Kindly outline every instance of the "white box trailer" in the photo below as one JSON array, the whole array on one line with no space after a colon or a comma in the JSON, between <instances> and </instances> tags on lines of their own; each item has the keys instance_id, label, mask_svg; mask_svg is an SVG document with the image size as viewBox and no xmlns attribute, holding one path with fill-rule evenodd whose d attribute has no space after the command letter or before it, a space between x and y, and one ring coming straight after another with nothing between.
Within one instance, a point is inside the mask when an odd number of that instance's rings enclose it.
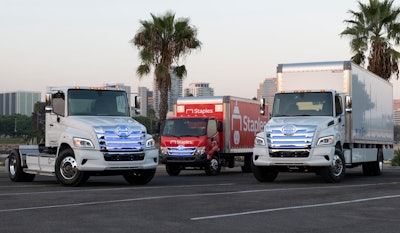
<instances>
[{"instance_id":1,"label":"white box trailer","mask_svg":"<svg viewBox=\"0 0 400 233\"><path fill-rule=\"evenodd\" d=\"M253 156L253 171L258 181L273 181L280 171L310 171L322 175L328 182L338 182L345 176L345 169L362 165L364 175L381 175L384 159L391 159L393 155L393 97L392 84L378 76L349 61L331 62L280 64L277 68L277 86L271 118L265 128L264 132L257 135Z\"/></svg>"}]
</instances>

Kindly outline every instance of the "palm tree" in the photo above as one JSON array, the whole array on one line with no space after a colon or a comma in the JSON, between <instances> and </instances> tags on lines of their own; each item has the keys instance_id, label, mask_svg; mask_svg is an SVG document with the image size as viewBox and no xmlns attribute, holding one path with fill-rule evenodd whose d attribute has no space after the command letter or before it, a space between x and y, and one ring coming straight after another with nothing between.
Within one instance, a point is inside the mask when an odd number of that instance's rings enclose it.
<instances>
[{"instance_id":1,"label":"palm tree","mask_svg":"<svg viewBox=\"0 0 400 233\"><path fill-rule=\"evenodd\" d=\"M181 58L190 53L194 49L200 48L201 43L197 38L197 29L189 24L189 19L185 18L175 19L175 14L171 12L167 12L162 16L157 16L151 14L152 19L140 21L141 27L131 41L139 50L139 54L141 62L137 69L136 73L141 77L150 73L151 68L154 68L154 72L156 85L160 93L159 118L162 132L164 123L168 110L168 92L171 87L170 69L179 78L183 78L187 73L185 65L179 65Z\"/></svg>"},{"instance_id":2,"label":"palm tree","mask_svg":"<svg viewBox=\"0 0 400 233\"><path fill-rule=\"evenodd\" d=\"M346 36L351 38L350 46L354 56L350 59L358 64L365 64L366 58L368 59L368 70L378 75L386 80L390 80L391 76L395 73L397 80L399 77L399 69L398 64L400 57L400 53L393 48L400 44L400 24L399 22L400 8L393 6L393 0L386 0L382 1L374 0L369 0L369 5L358 2L359 11L348 10L351 15L352 13L352 19L343 21L349 25L340 35L341 37Z\"/></svg>"}]
</instances>

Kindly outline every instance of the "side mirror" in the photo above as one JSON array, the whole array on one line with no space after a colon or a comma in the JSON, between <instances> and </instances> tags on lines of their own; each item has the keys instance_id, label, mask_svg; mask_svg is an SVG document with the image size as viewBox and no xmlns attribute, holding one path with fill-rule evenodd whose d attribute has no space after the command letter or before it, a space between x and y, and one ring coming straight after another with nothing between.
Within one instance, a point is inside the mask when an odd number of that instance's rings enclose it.
<instances>
[{"instance_id":1,"label":"side mirror","mask_svg":"<svg viewBox=\"0 0 400 233\"><path fill-rule=\"evenodd\" d=\"M135 103L134 104L135 108L140 108L140 97L139 96L135 96Z\"/></svg>"},{"instance_id":2,"label":"side mirror","mask_svg":"<svg viewBox=\"0 0 400 233\"><path fill-rule=\"evenodd\" d=\"M52 104L52 95L50 94L46 94L45 97L45 102L46 106L51 106Z\"/></svg>"},{"instance_id":3,"label":"side mirror","mask_svg":"<svg viewBox=\"0 0 400 233\"><path fill-rule=\"evenodd\" d=\"M52 95L50 94L46 94L45 97L45 112L49 113L53 111L52 102Z\"/></svg>"},{"instance_id":4,"label":"side mirror","mask_svg":"<svg viewBox=\"0 0 400 233\"><path fill-rule=\"evenodd\" d=\"M352 97L350 96L345 96L345 111L349 113L353 112L352 111Z\"/></svg>"},{"instance_id":5,"label":"side mirror","mask_svg":"<svg viewBox=\"0 0 400 233\"><path fill-rule=\"evenodd\" d=\"M223 125L222 121L218 121L217 124L217 130L218 132L222 132L223 130Z\"/></svg>"},{"instance_id":6,"label":"side mirror","mask_svg":"<svg viewBox=\"0 0 400 233\"><path fill-rule=\"evenodd\" d=\"M260 101L260 115L265 115L265 98L261 98Z\"/></svg>"}]
</instances>

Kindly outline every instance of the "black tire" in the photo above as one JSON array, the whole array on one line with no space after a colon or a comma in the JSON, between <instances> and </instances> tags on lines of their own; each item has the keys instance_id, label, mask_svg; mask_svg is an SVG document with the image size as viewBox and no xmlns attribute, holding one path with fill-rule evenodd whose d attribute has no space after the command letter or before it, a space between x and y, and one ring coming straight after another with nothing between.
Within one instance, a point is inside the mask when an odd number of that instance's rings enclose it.
<instances>
[{"instance_id":1,"label":"black tire","mask_svg":"<svg viewBox=\"0 0 400 233\"><path fill-rule=\"evenodd\" d=\"M276 168L272 167L257 166L255 166L251 159L251 169L255 178L260 182L273 182L277 177L279 173L279 172Z\"/></svg>"},{"instance_id":2,"label":"black tire","mask_svg":"<svg viewBox=\"0 0 400 233\"><path fill-rule=\"evenodd\" d=\"M368 176L378 176L382 175L383 167L383 152L380 148L379 150L378 148L377 161L371 162L367 162L362 164L363 175Z\"/></svg>"},{"instance_id":3,"label":"black tire","mask_svg":"<svg viewBox=\"0 0 400 233\"><path fill-rule=\"evenodd\" d=\"M251 166L252 155L247 155L249 156L244 156L244 164L245 165L241 166L241 171L244 173L251 173L252 171L252 164Z\"/></svg>"},{"instance_id":4,"label":"black tire","mask_svg":"<svg viewBox=\"0 0 400 233\"><path fill-rule=\"evenodd\" d=\"M18 150L14 149L15 150L12 150L8 158L8 172L10 180L14 182L31 182L35 179L35 174L30 174L26 173L23 171L21 158L19 154Z\"/></svg>"},{"instance_id":5,"label":"black tire","mask_svg":"<svg viewBox=\"0 0 400 233\"><path fill-rule=\"evenodd\" d=\"M155 175L156 169L145 169L141 170L132 170L128 171L123 174L124 179L130 184L135 185L144 185L148 183L152 180Z\"/></svg>"},{"instance_id":6,"label":"black tire","mask_svg":"<svg viewBox=\"0 0 400 233\"><path fill-rule=\"evenodd\" d=\"M215 154L210 161L208 161L206 166L205 167L205 173L210 176L215 176L219 174L221 169L221 164L219 159L217 155L216 157Z\"/></svg>"},{"instance_id":7,"label":"black tire","mask_svg":"<svg viewBox=\"0 0 400 233\"><path fill-rule=\"evenodd\" d=\"M167 173L171 176L178 176L180 174L181 170L180 166L175 164L166 164L166 169Z\"/></svg>"},{"instance_id":8,"label":"black tire","mask_svg":"<svg viewBox=\"0 0 400 233\"><path fill-rule=\"evenodd\" d=\"M88 180L89 176L89 175L82 171L78 170L73 150L69 148L61 151L56 159L55 172L57 178L60 183L66 186L78 186L83 184Z\"/></svg>"},{"instance_id":9,"label":"black tire","mask_svg":"<svg viewBox=\"0 0 400 233\"><path fill-rule=\"evenodd\" d=\"M235 166L235 157L233 156L231 156L227 158L228 169L229 168L234 168Z\"/></svg>"},{"instance_id":10,"label":"black tire","mask_svg":"<svg viewBox=\"0 0 400 233\"><path fill-rule=\"evenodd\" d=\"M344 157L341 151L342 150L336 149L335 154L333 158L332 163L330 167L325 167L321 168L320 173L324 180L329 183L336 183L341 181L345 176L345 162Z\"/></svg>"}]
</instances>

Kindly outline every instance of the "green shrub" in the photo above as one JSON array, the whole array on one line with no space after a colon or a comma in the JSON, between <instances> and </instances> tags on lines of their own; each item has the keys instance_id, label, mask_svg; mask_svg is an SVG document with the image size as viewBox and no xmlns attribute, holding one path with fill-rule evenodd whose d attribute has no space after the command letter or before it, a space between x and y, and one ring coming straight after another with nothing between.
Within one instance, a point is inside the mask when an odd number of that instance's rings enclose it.
<instances>
[{"instance_id":1,"label":"green shrub","mask_svg":"<svg viewBox=\"0 0 400 233\"><path fill-rule=\"evenodd\" d=\"M397 149L395 152L394 159L393 157L392 164L394 166L400 166L400 149Z\"/></svg>"}]
</instances>

